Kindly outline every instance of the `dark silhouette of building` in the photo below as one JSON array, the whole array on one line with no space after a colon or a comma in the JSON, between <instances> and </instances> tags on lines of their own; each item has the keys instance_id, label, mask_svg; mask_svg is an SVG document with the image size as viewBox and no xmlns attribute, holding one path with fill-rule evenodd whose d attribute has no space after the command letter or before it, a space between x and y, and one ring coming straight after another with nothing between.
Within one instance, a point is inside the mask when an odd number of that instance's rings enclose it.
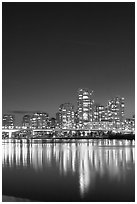
<instances>
[{"instance_id":1,"label":"dark silhouette of building","mask_svg":"<svg viewBox=\"0 0 137 204\"><path fill-rule=\"evenodd\" d=\"M30 127L31 123L31 116L29 115L24 115L23 117L22 126L28 128Z\"/></svg>"}]
</instances>

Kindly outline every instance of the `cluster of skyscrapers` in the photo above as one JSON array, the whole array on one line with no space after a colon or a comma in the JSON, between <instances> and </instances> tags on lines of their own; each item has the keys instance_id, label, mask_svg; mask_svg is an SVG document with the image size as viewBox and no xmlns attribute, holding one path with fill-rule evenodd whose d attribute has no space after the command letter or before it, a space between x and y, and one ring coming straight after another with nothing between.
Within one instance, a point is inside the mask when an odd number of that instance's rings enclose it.
<instances>
[{"instance_id":1,"label":"cluster of skyscrapers","mask_svg":"<svg viewBox=\"0 0 137 204\"><path fill-rule=\"evenodd\" d=\"M60 105L59 110L56 114L56 118L50 118L48 114L49 113L40 112L35 113L31 115L24 115L22 122L22 126L26 128L41 129L51 128L72 129L100 129L113 130L117 129L122 130L133 130L134 132L135 126L135 117L134 117L130 119L126 119L124 115L124 98L118 97L114 97L113 99L109 100L106 106L99 104L95 103L93 99L93 92L88 89L84 88L85 89L80 89L78 90L77 99L77 107L78 108L74 109L74 105L70 103L65 103ZM3 115L3 127L14 127L15 125L15 117L12 115Z\"/></svg>"}]
</instances>

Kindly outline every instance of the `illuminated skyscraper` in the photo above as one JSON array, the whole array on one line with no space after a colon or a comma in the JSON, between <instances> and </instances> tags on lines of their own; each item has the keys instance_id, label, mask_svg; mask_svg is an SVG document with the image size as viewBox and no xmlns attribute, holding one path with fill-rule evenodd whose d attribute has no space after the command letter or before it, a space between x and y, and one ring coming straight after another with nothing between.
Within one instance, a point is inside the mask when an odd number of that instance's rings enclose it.
<instances>
[{"instance_id":1,"label":"illuminated skyscraper","mask_svg":"<svg viewBox=\"0 0 137 204\"><path fill-rule=\"evenodd\" d=\"M124 129L127 131L135 132L135 117L131 118L126 118L124 122Z\"/></svg>"},{"instance_id":2,"label":"illuminated skyscraper","mask_svg":"<svg viewBox=\"0 0 137 204\"><path fill-rule=\"evenodd\" d=\"M122 126L123 121L124 123L124 98L116 97L110 100L109 101L107 105L108 113L108 120L112 122L113 122L115 128L121 128Z\"/></svg>"},{"instance_id":3,"label":"illuminated skyscraper","mask_svg":"<svg viewBox=\"0 0 137 204\"><path fill-rule=\"evenodd\" d=\"M3 117L2 126L6 128L14 128L15 124L15 116L7 114L4 114Z\"/></svg>"},{"instance_id":4,"label":"illuminated skyscraper","mask_svg":"<svg viewBox=\"0 0 137 204\"><path fill-rule=\"evenodd\" d=\"M76 110L74 115L75 117L75 124L77 128L77 126L79 121L78 118L78 112Z\"/></svg>"},{"instance_id":5,"label":"illuminated skyscraper","mask_svg":"<svg viewBox=\"0 0 137 204\"><path fill-rule=\"evenodd\" d=\"M92 92L85 88L83 89L79 89L78 92L78 99L77 101L78 107L77 111L78 115L78 124L79 128L81 128L88 124L88 122L92 121L92 107L93 103L92 96L93 90Z\"/></svg>"},{"instance_id":6,"label":"illuminated skyscraper","mask_svg":"<svg viewBox=\"0 0 137 204\"><path fill-rule=\"evenodd\" d=\"M62 116L61 112L57 112L56 115L56 125L57 127L61 127L62 121Z\"/></svg>"},{"instance_id":7,"label":"illuminated skyscraper","mask_svg":"<svg viewBox=\"0 0 137 204\"><path fill-rule=\"evenodd\" d=\"M59 114L61 122L61 126L63 129L67 129L74 128L75 124L74 106L70 103L63 103L65 104L61 104L59 109L59 113L61 114Z\"/></svg>"},{"instance_id":8,"label":"illuminated skyscraper","mask_svg":"<svg viewBox=\"0 0 137 204\"><path fill-rule=\"evenodd\" d=\"M93 110L92 114L93 112L92 117L94 122L98 122L106 120L105 119L105 107L102 105L98 104L94 104L93 109Z\"/></svg>"},{"instance_id":9,"label":"illuminated skyscraper","mask_svg":"<svg viewBox=\"0 0 137 204\"><path fill-rule=\"evenodd\" d=\"M35 129L38 128L39 129L43 129L47 128L48 118L49 120L49 118L47 113L39 112L38 113L34 113L31 118L31 127Z\"/></svg>"}]
</instances>

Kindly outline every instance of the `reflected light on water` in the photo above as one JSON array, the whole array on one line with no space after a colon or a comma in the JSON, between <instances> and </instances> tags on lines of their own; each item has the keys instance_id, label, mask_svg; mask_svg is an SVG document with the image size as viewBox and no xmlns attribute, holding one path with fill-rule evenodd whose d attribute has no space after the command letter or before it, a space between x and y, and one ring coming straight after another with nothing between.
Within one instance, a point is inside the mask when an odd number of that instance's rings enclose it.
<instances>
[{"instance_id":1,"label":"reflected light on water","mask_svg":"<svg viewBox=\"0 0 137 204\"><path fill-rule=\"evenodd\" d=\"M32 168L36 171L43 170L48 167L48 168L52 167L53 162L59 170L60 173L65 175L69 172L73 174L77 171L79 175L79 185L81 197L84 197L85 192L88 192L89 186L94 188L95 181L99 175L102 179L107 173L110 179L116 179L119 181L125 178L125 169L131 165L135 163L134 147L132 145L132 141L127 141L105 140L93 140L92 142L86 143L77 142L75 143L50 143L46 144L38 143L28 143L24 142L20 143L19 141L9 142L5 140L2 145L3 149L2 161L3 167L11 167Z\"/></svg>"}]
</instances>

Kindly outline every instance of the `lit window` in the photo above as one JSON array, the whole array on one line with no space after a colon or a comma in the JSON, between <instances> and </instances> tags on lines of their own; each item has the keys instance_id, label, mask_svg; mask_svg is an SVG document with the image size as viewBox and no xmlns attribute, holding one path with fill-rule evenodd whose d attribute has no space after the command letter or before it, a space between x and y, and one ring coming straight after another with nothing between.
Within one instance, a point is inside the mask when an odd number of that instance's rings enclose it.
<instances>
[{"instance_id":1,"label":"lit window","mask_svg":"<svg viewBox=\"0 0 137 204\"><path fill-rule=\"evenodd\" d=\"M88 99L90 97L86 96L83 96L83 99Z\"/></svg>"}]
</instances>

